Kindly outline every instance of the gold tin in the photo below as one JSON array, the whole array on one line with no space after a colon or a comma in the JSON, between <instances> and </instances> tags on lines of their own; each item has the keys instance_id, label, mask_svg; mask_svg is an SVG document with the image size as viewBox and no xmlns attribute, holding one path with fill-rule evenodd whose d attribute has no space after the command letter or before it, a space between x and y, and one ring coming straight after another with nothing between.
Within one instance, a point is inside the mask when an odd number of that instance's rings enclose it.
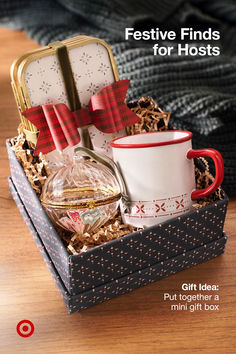
<instances>
[{"instance_id":1,"label":"gold tin","mask_svg":"<svg viewBox=\"0 0 236 354\"><path fill-rule=\"evenodd\" d=\"M22 121L27 140L35 144L37 140L37 128L22 115L22 112L26 109L31 107L35 105L30 98L30 94L29 89L26 84L26 73L27 69L31 63L39 61L43 58L52 56L53 54L55 57L56 49L46 46L25 53L18 57L13 63L11 67L11 83L14 95L19 112L21 121ZM109 64L112 72L113 78L113 82L119 80L119 76L117 68L111 49L108 44L104 41L100 39L92 37L84 36L78 36L62 41L62 44L66 45L69 54L71 50L79 47L83 47L91 44L95 44L104 48L105 48L108 55L109 60ZM47 104L47 101L43 102L43 101L39 104ZM52 103L57 103L52 100L51 104ZM79 98L81 94L78 92ZM77 81L77 80L74 76L74 80ZM32 72L32 76L35 74ZM54 85L57 85L56 81Z\"/></svg>"}]
</instances>

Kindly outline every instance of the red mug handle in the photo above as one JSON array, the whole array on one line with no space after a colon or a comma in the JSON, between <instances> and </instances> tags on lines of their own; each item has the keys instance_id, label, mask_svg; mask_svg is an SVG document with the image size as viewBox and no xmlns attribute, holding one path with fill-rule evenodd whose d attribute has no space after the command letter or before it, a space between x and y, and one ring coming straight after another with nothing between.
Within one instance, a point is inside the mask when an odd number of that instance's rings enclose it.
<instances>
[{"instance_id":1,"label":"red mug handle","mask_svg":"<svg viewBox=\"0 0 236 354\"><path fill-rule=\"evenodd\" d=\"M210 149L201 149L195 150L193 149L188 151L187 156L188 159L192 159L192 158L208 156L212 158L214 162L215 166L215 179L213 183L209 186L203 189L199 190L194 190L191 194L191 199L194 200L204 197L214 192L221 184L223 180L224 176L224 166L223 159L221 155L217 150L212 149L208 148Z\"/></svg>"}]
</instances>

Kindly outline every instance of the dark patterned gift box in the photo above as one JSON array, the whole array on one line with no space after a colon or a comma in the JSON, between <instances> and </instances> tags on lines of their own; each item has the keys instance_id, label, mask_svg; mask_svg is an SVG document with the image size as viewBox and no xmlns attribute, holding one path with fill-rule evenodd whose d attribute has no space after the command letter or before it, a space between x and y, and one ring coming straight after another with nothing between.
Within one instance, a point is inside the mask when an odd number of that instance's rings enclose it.
<instances>
[{"instance_id":1,"label":"dark patterned gift box","mask_svg":"<svg viewBox=\"0 0 236 354\"><path fill-rule=\"evenodd\" d=\"M223 253L226 240L223 229L228 200L223 192L223 199L204 207L163 223L109 242L103 245L98 246L81 254L69 255L66 249L42 207L11 147L8 141L7 146L10 160L11 176L9 180L10 190L54 278L70 313L78 311L134 289L141 286L197 264Z\"/></svg>"}]
</instances>

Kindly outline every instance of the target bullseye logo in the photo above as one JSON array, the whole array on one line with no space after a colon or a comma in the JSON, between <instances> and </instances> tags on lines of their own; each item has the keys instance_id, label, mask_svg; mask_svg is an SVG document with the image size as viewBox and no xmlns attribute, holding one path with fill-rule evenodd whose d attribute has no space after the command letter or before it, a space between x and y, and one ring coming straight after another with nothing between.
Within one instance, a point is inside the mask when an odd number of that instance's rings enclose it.
<instances>
[{"instance_id":1,"label":"target bullseye logo","mask_svg":"<svg viewBox=\"0 0 236 354\"><path fill-rule=\"evenodd\" d=\"M30 337L34 332L34 326L32 322L28 320L21 320L17 325L16 329L18 334L22 337Z\"/></svg>"}]
</instances>

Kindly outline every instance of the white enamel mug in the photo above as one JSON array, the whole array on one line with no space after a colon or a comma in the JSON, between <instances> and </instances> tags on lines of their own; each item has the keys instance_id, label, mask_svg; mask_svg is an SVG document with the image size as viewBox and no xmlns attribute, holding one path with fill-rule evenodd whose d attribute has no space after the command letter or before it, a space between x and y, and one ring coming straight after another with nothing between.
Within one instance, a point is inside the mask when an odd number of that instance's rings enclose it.
<instances>
[{"instance_id":1,"label":"white enamel mug","mask_svg":"<svg viewBox=\"0 0 236 354\"><path fill-rule=\"evenodd\" d=\"M113 150L113 157L123 176L127 189L130 205L128 214L121 204L121 210L123 222L138 227L154 225L188 212L192 209L193 200L203 197L214 192L223 181L224 171L223 160L221 154L217 151L213 149L207 149L193 150L191 141L192 133L187 131L175 131L152 132L123 137L113 140L110 144ZM214 182L207 188L200 190L196 190L193 157L209 156L214 160L216 174Z\"/></svg>"}]
</instances>

